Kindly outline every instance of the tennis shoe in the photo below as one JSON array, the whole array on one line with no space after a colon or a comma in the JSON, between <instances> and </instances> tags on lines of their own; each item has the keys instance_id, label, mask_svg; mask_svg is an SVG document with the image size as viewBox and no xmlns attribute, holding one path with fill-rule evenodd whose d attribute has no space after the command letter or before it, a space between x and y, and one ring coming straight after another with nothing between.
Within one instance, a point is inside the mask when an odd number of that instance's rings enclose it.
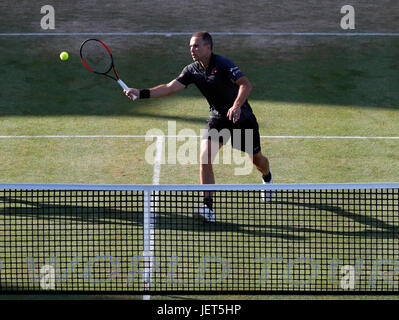
<instances>
[{"instance_id":1,"label":"tennis shoe","mask_svg":"<svg viewBox=\"0 0 399 320\"><path fill-rule=\"evenodd\" d=\"M273 191L271 190L262 190L261 192L261 196L262 200L266 202L270 202L273 194ZM269 182L265 182L262 178L263 184L271 184L273 183L272 172L273 171L269 170L271 175L271 178Z\"/></svg>"},{"instance_id":2,"label":"tennis shoe","mask_svg":"<svg viewBox=\"0 0 399 320\"><path fill-rule=\"evenodd\" d=\"M204 218L206 222L214 223L215 221L215 216L214 211L208 208L207 205L205 205L197 211L195 212Z\"/></svg>"}]
</instances>

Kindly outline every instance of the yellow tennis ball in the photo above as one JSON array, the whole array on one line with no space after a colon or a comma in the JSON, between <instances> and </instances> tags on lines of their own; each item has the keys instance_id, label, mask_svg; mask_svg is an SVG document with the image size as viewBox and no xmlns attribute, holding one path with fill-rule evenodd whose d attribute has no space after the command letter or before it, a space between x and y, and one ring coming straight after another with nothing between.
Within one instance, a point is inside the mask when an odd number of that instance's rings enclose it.
<instances>
[{"instance_id":1,"label":"yellow tennis ball","mask_svg":"<svg viewBox=\"0 0 399 320\"><path fill-rule=\"evenodd\" d=\"M60 59L63 61L67 60L69 56L67 52L64 51L60 53Z\"/></svg>"}]
</instances>

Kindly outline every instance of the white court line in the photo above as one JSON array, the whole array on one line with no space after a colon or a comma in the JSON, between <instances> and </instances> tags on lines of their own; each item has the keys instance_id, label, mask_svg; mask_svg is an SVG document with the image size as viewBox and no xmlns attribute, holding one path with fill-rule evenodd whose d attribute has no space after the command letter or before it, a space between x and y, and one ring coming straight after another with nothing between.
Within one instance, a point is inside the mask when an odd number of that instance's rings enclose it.
<instances>
[{"instance_id":1,"label":"white court line","mask_svg":"<svg viewBox=\"0 0 399 320\"><path fill-rule=\"evenodd\" d=\"M156 152L154 162L153 177L152 184L155 185L159 185L160 181L161 165L162 160L162 156L164 141L164 136L157 136L156 141Z\"/></svg>"},{"instance_id":2,"label":"white court line","mask_svg":"<svg viewBox=\"0 0 399 320\"><path fill-rule=\"evenodd\" d=\"M399 137L391 136L260 136L261 138L274 139L351 139L370 140L399 140Z\"/></svg>"},{"instance_id":3,"label":"white court line","mask_svg":"<svg viewBox=\"0 0 399 320\"><path fill-rule=\"evenodd\" d=\"M212 32L212 35L219 36L292 36L302 36L306 37L310 36L333 37L398 37L399 33L391 32L339 32ZM178 36L190 36L195 32L43 32L33 33L23 32L21 33L0 33L0 37L15 37L58 36L137 36L163 36L167 37Z\"/></svg>"},{"instance_id":4,"label":"white court line","mask_svg":"<svg viewBox=\"0 0 399 320\"><path fill-rule=\"evenodd\" d=\"M140 138L174 138L201 138L201 135L166 135L162 136L150 135L17 135L13 136L9 135L0 136L0 139L121 139L125 138L129 139ZM319 136L315 135L313 136L309 136L281 135L276 135L274 136L260 136L260 138L265 139L342 139L365 140L399 140L399 136ZM163 139L162 141L157 141L157 149L158 147L158 143L163 143Z\"/></svg>"},{"instance_id":5,"label":"white court line","mask_svg":"<svg viewBox=\"0 0 399 320\"><path fill-rule=\"evenodd\" d=\"M146 267L145 270L145 283L146 291L150 292L153 266L153 261L155 242L155 230L156 218L159 196L159 191L154 191L146 195L151 199L147 199L149 207L144 212L145 215L144 220L149 219L143 223L146 230L144 235L144 239L145 247L143 254ZM156 136L156 150L154 162L153 175L152 185L160 185L160 179L162 156L165 136ZM143 300L151 300L151 294L143 295Z\"/></svg>"}]
</instances>

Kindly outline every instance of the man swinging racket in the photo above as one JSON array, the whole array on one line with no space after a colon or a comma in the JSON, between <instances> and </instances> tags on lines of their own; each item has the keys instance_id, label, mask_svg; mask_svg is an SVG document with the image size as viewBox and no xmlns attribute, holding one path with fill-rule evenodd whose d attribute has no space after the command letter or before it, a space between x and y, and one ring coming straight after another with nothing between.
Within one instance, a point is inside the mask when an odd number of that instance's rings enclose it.
<instances>
[{"instance_id":1,"label":"man swinging racket","mask_svg":"<svg viewBox=\"0 0 399 320\"><path fill-rule=\"evenodd\" d=\"M185 89L189 84L194 83L207 100L210 106L210 116L206 125L206 133L203 137L200 148L200 184L214 184L215 181L212 164L220 148L231 138L233 147L247 153L254 166L261 172L264 184L272 184L272 173L269 167L269 161L261 152L259 129L257 121L247 100L252 89L250 82L237 66L227 58L213 53L213 43L211 35L207 32L198 32L193 34L190 40L190 52L194 62L184 68L182 72L178 77L167 84L162 84L150 89L138 89L132 88L123 92L131 99L132 93L140 99L165 97ZM215 216L213 208L212 192L204 192L203 207L197 212L208 222L215 222ZM262 191L261 196L264 201L270 201L272 191ZM220 135L211 134L211 132L226 132L226 128L230 133L226 140ZM249 144L246 138L247 132L251 133L252 138Z\"/></svg>"}]
</instances>

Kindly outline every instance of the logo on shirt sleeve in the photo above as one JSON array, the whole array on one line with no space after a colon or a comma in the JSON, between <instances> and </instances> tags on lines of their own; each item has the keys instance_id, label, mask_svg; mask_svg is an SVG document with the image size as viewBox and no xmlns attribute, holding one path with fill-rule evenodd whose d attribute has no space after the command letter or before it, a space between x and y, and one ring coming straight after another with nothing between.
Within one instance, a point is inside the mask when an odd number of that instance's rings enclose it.
<instances>
[{"instance_id":1,"label":"logo on shirt sleeve","mask_svg":"<svg viewBox=\"0 0 399 320\"><path fill-rule=\"evenodd\" d=\"M237 67L236 66L231 68L230 69L230 73L235 77L241 73L241 70Z\"/></svg>"}]
</instances>

